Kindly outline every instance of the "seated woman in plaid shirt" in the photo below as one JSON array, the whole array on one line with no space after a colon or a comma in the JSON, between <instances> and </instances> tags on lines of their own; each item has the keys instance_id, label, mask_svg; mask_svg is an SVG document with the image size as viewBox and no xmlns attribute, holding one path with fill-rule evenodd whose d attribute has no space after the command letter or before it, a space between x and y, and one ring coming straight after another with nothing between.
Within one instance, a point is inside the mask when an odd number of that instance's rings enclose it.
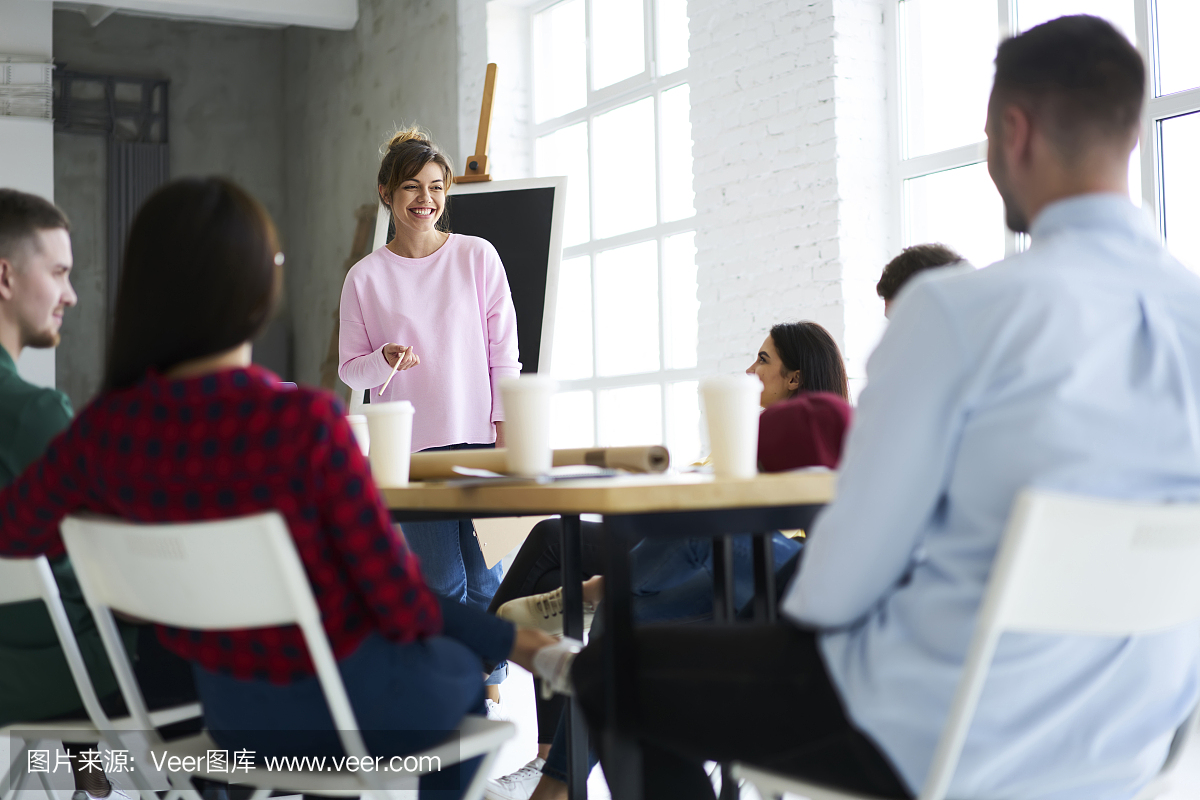
<instances>
[{"instance_id":1,"label":"seated woman in plaid shirt","mask_svg":"<svg viewBox=\"0 0 1200 800\"><path fill-rule=\"evenodd\" d=\"M272 222L262 205L231 182L214 178L177 180L156 192L137 214L127 244L103 391L0 498L0 556L61 555L59 525L64 515L84 511L141 522L177 522L229 518L275 509L285 517L307 573L369 748L378 755L407 753L432 745L467 714L484 712L483 664L510 658L532 671L535 653L556 640L431 594L403 538L396 533L338 401L326 391L282 387L276 375L251 364L251 341L270 318L280 295L283 258ZM222 747L254 749L259 755L340 753L340 747L300 632L295 627L209 632L158 628L165 647L192 662L209 729Z\"/></svg>"}]
</instances>

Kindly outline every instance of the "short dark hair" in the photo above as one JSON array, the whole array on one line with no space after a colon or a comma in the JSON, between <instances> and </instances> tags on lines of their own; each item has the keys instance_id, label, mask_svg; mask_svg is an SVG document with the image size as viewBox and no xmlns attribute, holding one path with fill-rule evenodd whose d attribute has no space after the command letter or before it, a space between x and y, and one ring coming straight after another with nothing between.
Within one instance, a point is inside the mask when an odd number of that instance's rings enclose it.
<instances>
[{"instance_id":1,"label":"short dark hair","mask_svg":"<svg viewBox=\"0 0 1200 800\"><path fill-rule=\"evenodd\" d=\"M887 302L891 302L912 276L919 272L933 268L964 262L964 258L952 249L941 243L926 243L907 247L887 264L876 287L877 294Z\"/></svg>"},{"instance_id":2,"label":"short dark hair","mask_svg":"<svg viewBox=\"0 0 1200 800\"><path fill-rule=\"evenodd\" d=\"M214 178L184 178L161 187L142 206L132 223L122 267L103 389L109 391L134 385L150 371L164 372L183 362L224 352L254 337L272 317L281 291L281 262L276 231L269 214L257 200L229 180Z\"/></svg>"},{"instance_id":3,"label":"short dark hair","mask_svg":"<svg viewBox=\"0 0 1200 800\"><path fill-rule=\"evenodd\" d=\"M997 51L993 101L1027 103L1031 113L1044 122L1049 136L1068 157L1097 142L1127 142L1131 148L1139 125L1145 90L1145 66L1135 47L1109 22L1091 15L1064 16L1037 26L1002 43Z\"/></svg>"},{"instance_id":4,"label":"short dark hair","mask_svg":"<svg viewBox=\"0 0 1200 800\"><path fill-rule=\"evenodd\" d=\"M21 248L32 241L35 234L41 230L70 229L69 221L61 209L42 197L12 189L0 188L0 258L13 259Z\"/></svg>"},{"instance_id":5,"label":"short dark hair","mask_svg":"<svg viewBox=\"0 0 1200 800\"><path fill-rule=\"evenodd\" d=\"M849 398L847 378L844 363L835 340L821 325L810 321L777 324L771 328L770 335L783 365L788 371L800 371L800 391L827 392L839 395L845 399Z\"/></svg>"}]
</instances>

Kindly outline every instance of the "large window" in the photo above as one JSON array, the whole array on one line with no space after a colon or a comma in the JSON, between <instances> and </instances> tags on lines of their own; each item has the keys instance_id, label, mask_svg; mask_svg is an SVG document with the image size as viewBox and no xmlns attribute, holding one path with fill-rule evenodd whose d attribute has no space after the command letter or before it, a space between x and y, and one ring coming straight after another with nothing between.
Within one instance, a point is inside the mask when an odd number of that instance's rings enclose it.
<instances>
[{"instance_id":1,"label":"large window","mask_svg":"<svg viewBox=\"0 0 1200 800\"><path fill-rule=\"evenodd\" d=\"M1154 213L1168 248L1187 265L1200 271L1200 229L1194 222L1200 212L1200 158L1195 143L1200 135L1200 53L1192 41L1200 23L1200 4L1193 0L898 0L896 21L898 64L898 177L902 244L942 240L981 267L1023 247L1023 240L1005 230L1001 201L987 174L984 126L996 45L1000 39L1062 15L1088 13L1108 19L1138 47L1149 68L1150 88L1141 141L1130 162L1130 190L1135 202L1148 206Z\"/></svg>"},{"instance_id":2,"label":"large window","mask_svg":"<svg viewBox=\"0 0 1200 800\"><path fill-rule=\"evenodd\" d=\"M534 5L530 15L532 51L533 151L537 176L568 176L567 212L551 372L564 383L554 410L553 441L557 447L667 443L677 464L695 458L700 448L697 391L697 294L695 260L686 0L562 0Z\"/></svg>"}]
</instances>

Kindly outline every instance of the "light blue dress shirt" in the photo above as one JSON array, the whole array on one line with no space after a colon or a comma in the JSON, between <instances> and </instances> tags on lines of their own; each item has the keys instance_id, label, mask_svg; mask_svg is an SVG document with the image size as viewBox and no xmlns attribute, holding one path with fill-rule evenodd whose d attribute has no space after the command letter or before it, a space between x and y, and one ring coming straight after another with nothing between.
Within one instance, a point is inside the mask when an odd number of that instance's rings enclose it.
<instances>
[{"instance_id":1,"label":"light blue dress shirt","mask_svg":"<svg viewBox=\"0 0 1200 800\"><path fill-rule=\"evenodd\" d=\"M924 781L959 678L992 561L1015 495L1026 485L1115 498L1194 500L1200 498L1200 442L1194 399L1200 392L1200 280L1165 252L1145 214L1117 194L1092 194L1055 202L1036 218L1030 250L974 273L924 273L899 295L888 330L868 363L868 377L843 456L836 500L818 520L782 609L789 619L821 629L820 646L829 671L852 720L881 747L915 794ZM1122 639L1005 634L996 653L949 796L967 799L1127 800L1160 769L1174 731L1200 696L1200 628L1189 626L1172 632Z\"/></svg>"}]
</instances>

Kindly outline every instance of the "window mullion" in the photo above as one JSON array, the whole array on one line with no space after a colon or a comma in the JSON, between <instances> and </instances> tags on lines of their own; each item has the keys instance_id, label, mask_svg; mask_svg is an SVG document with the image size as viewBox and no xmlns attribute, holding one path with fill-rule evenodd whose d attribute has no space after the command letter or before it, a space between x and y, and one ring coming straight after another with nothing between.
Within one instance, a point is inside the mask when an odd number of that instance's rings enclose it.
<instances>
[{"instance_id":1,"label":"window mullion","mask_svg":"<svg viewBox=\"0 0 1200 800\"><path fill-rule=\"evenodd\" d=\"M1019 22L1018 17L1017 0L998 0L998 28L1000 41L1015 35L1018 31Z\"/></svg>"},{"instance_id":2,"label":"window mullion","mask_svg":"<svg viewBox=\"0 0 1200 800\"><path fill-rule=\"evenodd\" d=\"M1019 26L1017 0L998 0L998 29L1000 42L1019 33ZM1018 234L1008 228L1006 220L1000 220L1004 233L1004 254L1006 258L1021 252L1023 242ZM986 160L986 142L984 148L984 155Z\"/></svg>"},{"instance_id":3,"label":"window mullion","mask_svg":"<svg viewBox=\"0 0 1200 800\"><path fill-rule=\"evenodd\" d=\"M584 0L585 32L585 67L586 91L585 95L587 106L591 107L593 78L592 73L592 44L592 17L591 8L593 0Z\"/></svg>"},{"instance_id":4,"label":"window mullion","mask_svg":"<svg viewBox=\"0 0 1200 800\"><path fill-rule=\"evenodd\" d=\"M1134 0L1137 47L1146 64L1146 96L1148 101L1144 103L1139 136L1141 146L1139 154L1141 170L1141 186L1135 188L1141 195L1143 204L1147 206L1157 221L1161 236L1163 230L1160 171L1157 166L1161 161L1161 141L1158 135L1158 125L1151 116L1152 99L1158 95L1159 79L1159 63L1156 29L1153 17L1155 3L1150 0Z\"/></svg>"},{"instance_id":5,"label":"window mullion","mask_svg":"<svg viewBox=\"0 0 1200 800\"><path fill-rule=\"evenodd\" d=\"M652 80L658 77L657 62L657 24L657 9L655 0L644 0L643 5L644 72Z\"/></svg>"},{"instance_id":6,"label":"window mullion","mask_svg":"<svg viewBox=\"0 0 1200 800\"><path fill-rule=\"evenodd\" d=\"M1162 122L1158 120L1150 120L1150 127L1149 146L1142 149L1151 151L1151 178L1153 190L1153 197L1156 220L1161 242L1165 245L1167 240L1167 234L1165 216L1165 200L1164 169L1162 141ZM1147 185L1144 178L1143 185Z\"/></svg>"}]
</instances>

